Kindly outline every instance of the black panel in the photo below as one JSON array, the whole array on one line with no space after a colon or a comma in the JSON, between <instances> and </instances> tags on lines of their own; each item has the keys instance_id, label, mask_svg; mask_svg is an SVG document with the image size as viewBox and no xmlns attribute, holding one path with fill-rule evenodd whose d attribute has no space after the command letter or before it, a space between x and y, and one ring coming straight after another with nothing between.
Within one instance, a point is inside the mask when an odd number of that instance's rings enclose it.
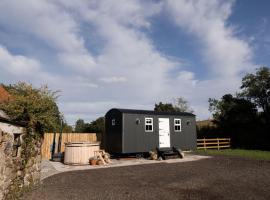
<instances>
[{"instance_id":1,"label":"black panel","mask_svg":"<svg viewBox=\"0 0 270 200\"><path fill-rule=\"evenodd\" d=\"M122 153L122 113L117 110L113 109L106 113L105 118L105 131L104 138L103 138L105 150L110 153ZM112 120L114 119L115 121L115 125L112 125Z\"/></svg>"},{"instance_id":2,"label":"black panel","mask_svg":"<svg viewBox=\"0 0 270 200\"><path fill-rule=\"evenodd\" d=\"M177 147L183 150L192 150L196 149L196 138L197 140L196 130L195 115L188 113L178 113L170 114L166 113L159 114L158 112L150 111L131 110L123 109L111 109L105 116L106 129L105 138L105 150L111 153L125 153L148 152L158 147L159 141L159 135L158 118L169 118L170 124L170 135L171 147ZM153 119L153 132L145 132L145 118L152 117ZM181 132L174 132L174 119L176 118L181 119L182 127ZM112 126L112 119L116 120L115 126Z\"/></svg>"}]
</instances>

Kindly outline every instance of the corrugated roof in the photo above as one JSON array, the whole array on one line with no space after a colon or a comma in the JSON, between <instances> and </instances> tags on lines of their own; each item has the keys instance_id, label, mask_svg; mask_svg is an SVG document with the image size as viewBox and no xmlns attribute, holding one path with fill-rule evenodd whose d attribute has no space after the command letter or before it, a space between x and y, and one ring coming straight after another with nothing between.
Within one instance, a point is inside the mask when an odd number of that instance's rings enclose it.
<instances>
[{"instance_id":1,"label":"corrugated roof","mask_svg":"<svg viewBox=\"0 0 270 200\"><path fill-rule=\"evenodd\" d=\"M170 115L187 116L195 116L194 114L186 112L159 112L152 110L142 110L130 109L114 108L112 108L118 110L119 112L126 113L137 114L141 114L158 115Z\"/></svg>"}]
</instances>

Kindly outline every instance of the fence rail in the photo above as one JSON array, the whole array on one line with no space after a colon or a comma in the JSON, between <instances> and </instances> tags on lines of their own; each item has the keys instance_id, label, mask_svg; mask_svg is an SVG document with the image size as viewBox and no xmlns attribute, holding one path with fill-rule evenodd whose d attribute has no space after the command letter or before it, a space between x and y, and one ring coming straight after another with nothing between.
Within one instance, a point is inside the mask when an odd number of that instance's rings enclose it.
<instances>
[{"instance_id":1,"label":"fence rail","mask_svg":"<svg viewBox=\"0 0 270 200\"><path fill-rule=\"evenodd\" d=\"M208 139L205 138L201 139L197 139L197 149L219 149L217 150L224 148L229 148L231 147L231 143L230 138L214 138Z\"/></svg>"},{"instance_id":2,"label":"fence rail","mask_svg":"<svg viewBox=\"0 0 270 200\"><path fill-rule=\"evenodd\" d=\"M63 133L62 135L61 148L61 152L64 152L65 148L65 143L68 142L96 142L97 140L97 134L95 133ZM51 157L51 149L53 142L54 133L45 133L44 135L44 139L42 145L41 151L42 159L50 159ZM55 148L57 152L59 133L56 133L55 142Z\"/></svg>"}]
</instances>

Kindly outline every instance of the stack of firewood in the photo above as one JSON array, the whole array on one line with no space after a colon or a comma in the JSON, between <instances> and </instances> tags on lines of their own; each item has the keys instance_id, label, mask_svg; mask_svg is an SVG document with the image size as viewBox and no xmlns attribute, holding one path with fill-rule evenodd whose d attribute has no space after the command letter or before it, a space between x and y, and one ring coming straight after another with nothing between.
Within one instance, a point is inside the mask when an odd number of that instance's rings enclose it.
<instances>
[{"instance_id":1,"label":"stack of firewood","mask_svg":"<svg viewBox=\"0 0 270 200\"><path fill-rule=\"evenodd\" d=\"M110 163L111 163L110 158L110 154L105 152L104 150L97 150L99 151L95 151L94 153L97 158L98 161L97 162L98 165L106 165Z\"/></svg>"},{"instance_id":2,"label":"stack of firewood","mask_svg":"<svg viewBox=\"0 0 270 200\"><path fill-rule=\"evenodd\" d=\"M152 160L157 160L158 158L157 152L153 151L150 151L149 153L151 161Z\"/></svg>"}]
</instances>

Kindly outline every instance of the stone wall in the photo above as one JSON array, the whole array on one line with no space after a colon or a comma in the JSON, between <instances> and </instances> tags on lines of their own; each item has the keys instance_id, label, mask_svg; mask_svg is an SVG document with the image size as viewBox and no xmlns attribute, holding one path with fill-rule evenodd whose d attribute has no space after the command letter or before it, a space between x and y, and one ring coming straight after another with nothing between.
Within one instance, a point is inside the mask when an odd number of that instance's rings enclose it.
<instances>
[{"instance_id":1,"label":"stone wall","mask_svg":"<svg viewBox=\"0 0 270 200\"><path fill-rule=\"evenodd\" d=\"M18 199L18 196L25 190L30 187L39 183L40 179L41 147L41 142L39 138L29 134L25 130L23 133L14 135L13 133L9 132L5 132L0 129L0 200L5 199ZM13 144L19 144L18 148Z\"/></svg>"}]
</instances>

